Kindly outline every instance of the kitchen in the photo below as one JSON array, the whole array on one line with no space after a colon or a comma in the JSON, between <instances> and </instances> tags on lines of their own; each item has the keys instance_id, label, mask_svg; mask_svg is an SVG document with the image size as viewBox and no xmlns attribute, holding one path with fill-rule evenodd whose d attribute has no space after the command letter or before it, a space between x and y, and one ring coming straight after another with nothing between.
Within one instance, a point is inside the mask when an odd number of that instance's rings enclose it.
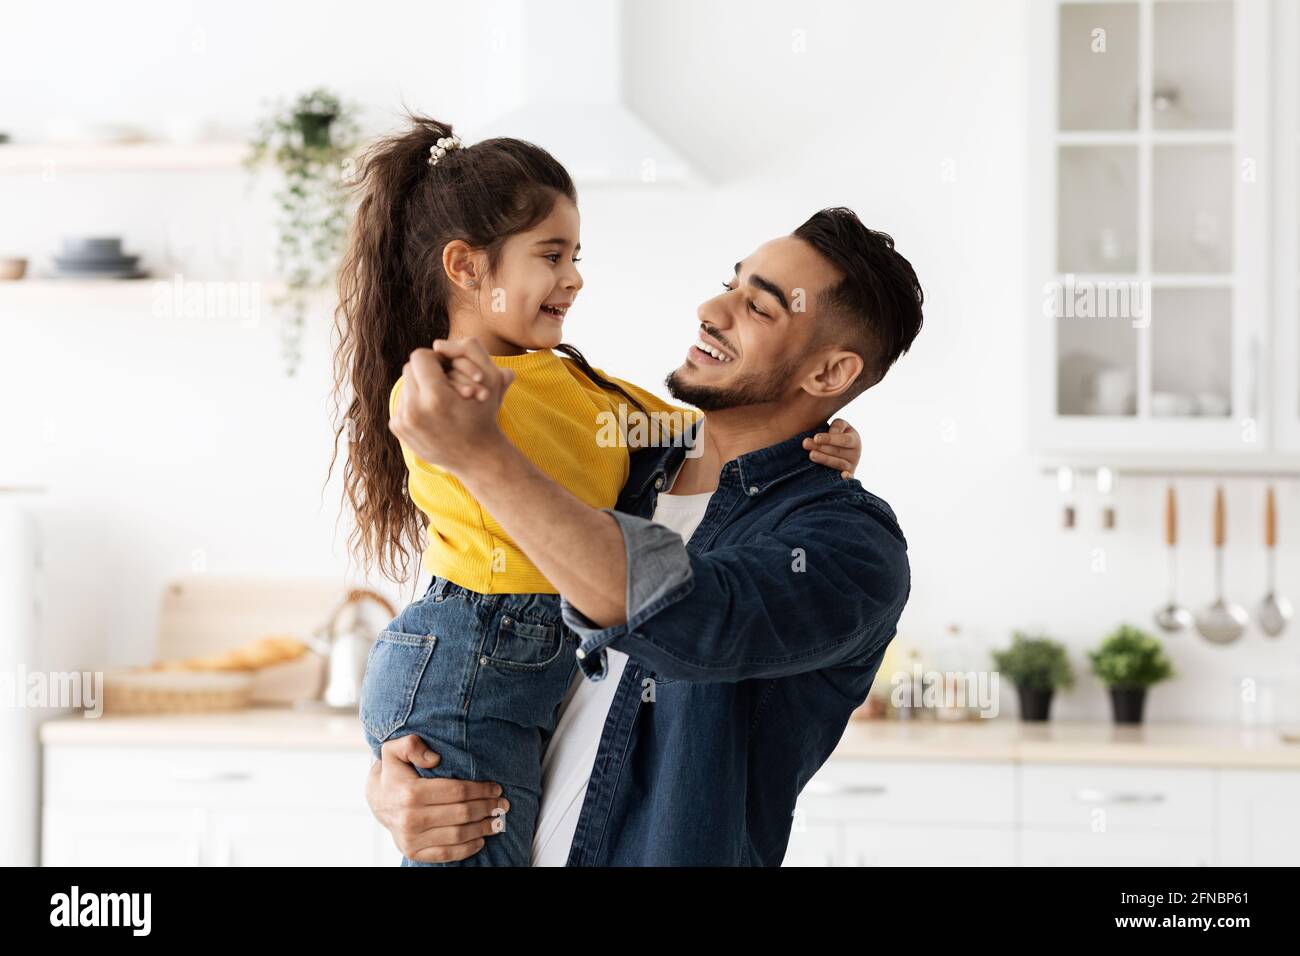
<instances>
[{"instance_id":1,"label":"kitchen","mask_svg":"<svg viewBox=\"0 0 1300 956\"><path fill-rule=\"evenodd\" d=\"M656 391L696 327L696 311L742 252L827 205L847 204L906 251L924 286L926 328L892 374L842 411L865 441L855 478L894 507L908 542L913 592L868 697L796 807L785 866L1295 866L1300 851L1300 625L1290 614L1300 589L1300 16L1292 4L1265 0L978 1L770 4L746 18L739 2L561 3L561 16L540 18L520 0L473 5L376 3L361 17L335 3L304 12L201 1L183 8L148 0L126 17L91 6L65 31L58 12L25 3L13 9L0 68L25 95L0 115L0 375L7 441L0 463L0 673L6 676L0 756L15 772L0 791L0 857L7 865L396 865L402 857L363 799L368 753L356 705L371 639L429 580L394 583L350 560L341 473L346 452L330 413L334 258L311 253L338 241L332 186L361 144L396 125L403 106L454 119L470 142L501 134L537 140L573 170L582 200L585 288L564 332L600 367ZM304 188L324 206L292 207L312 224L285 227L286 186ZM23 706L24 689L42 685L67 706ZM558 42L574 55L537 61Z\"/></svg>"}]
</instances>

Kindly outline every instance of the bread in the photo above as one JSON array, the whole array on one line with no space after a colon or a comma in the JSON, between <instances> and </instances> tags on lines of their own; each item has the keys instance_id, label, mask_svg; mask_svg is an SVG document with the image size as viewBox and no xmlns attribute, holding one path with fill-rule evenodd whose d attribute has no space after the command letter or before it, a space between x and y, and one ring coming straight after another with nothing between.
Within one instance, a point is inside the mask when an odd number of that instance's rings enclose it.
<instances>
[{"instance_id":1,"label":"bread","mask_svg":"<svg viewBox=\"0 0 1300 956\"><path fill-rule=\"evenodd\" d=\"M216 655L156 663L145 669L157 671L251 671L297 659L309 649L305 643L293 637L282 635L269 635Z\"/></svg>"}]
</instances>

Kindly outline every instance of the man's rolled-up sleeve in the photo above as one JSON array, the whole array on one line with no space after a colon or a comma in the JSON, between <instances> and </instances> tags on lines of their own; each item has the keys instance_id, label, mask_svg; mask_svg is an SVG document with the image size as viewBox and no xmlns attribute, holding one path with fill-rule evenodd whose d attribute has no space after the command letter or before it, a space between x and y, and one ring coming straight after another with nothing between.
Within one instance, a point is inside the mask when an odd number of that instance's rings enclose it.
<instances>
[{"instance_id":1,"label":"man's rolled-up sleeve","mask_svg":"<svg viewBox=\"0 0 1300 956\"><path fill-rule=\"evenodd\" d=\"M639 623L669 604L679 600L692 589L692 572L689 555L681 536L667 527L609 508L605 508L618 522L624 539L628 572L626 598L627 623L600 629L562 597L561 608L563 621L582 639L578 652L580 666L591 680L605 679L607 668L605 649L610 643L634 630Z\"/></svg>"},{"instance_id":2,"label":"man's rolled-up sleeve","mask_svg":"<svg viewBox=\"0 0 1300 956\"><path fill-rule=\"evenodd\" d=\"M797 508L773 530L756 533L750 540L692 555L675 531L647 520L610 509L623 533L627 558L627 623L601 629L562 598L562 619L580 637L579 662L586 677L599 681L607 674L606 649L611 646L630 655L663 679L726 681L782 676L865 659L890 640L911 588L905 541L892 517L861 499L837 499Z\"/></svg>"}]
</instances>

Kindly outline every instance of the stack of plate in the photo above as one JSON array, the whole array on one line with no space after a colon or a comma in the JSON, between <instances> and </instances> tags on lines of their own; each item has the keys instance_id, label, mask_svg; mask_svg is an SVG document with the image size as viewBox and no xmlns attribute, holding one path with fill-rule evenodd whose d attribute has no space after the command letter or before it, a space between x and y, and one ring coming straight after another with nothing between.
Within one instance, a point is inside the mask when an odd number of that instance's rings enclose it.
<instances>
[{"instance_id":1,"label":"stack of plate","mask_svg":"<svg viewBox=\"0 0 1300 956\"><path fill-rule=\"evenodd\" d=\"M66 278L128 279L142 277L145 273L137 268L139 255L122 255L121 238L64 238L62 252L54 256L55 270L52 277Z\"/></svg>"}]
</instances>

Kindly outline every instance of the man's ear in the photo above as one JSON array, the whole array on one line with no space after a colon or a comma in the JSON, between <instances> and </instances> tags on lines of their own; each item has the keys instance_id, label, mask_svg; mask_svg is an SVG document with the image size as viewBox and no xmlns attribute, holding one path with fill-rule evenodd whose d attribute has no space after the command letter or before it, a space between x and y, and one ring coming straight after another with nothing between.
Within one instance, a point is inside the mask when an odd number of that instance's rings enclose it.
<instances>
[{"instance_id":1,"label":"man's ear","mask_svg":"<svg viewBox=\"0 0 1300 956\"><path fill-rule=\"evenodd\" d=\"M442 257L444 270L453 285L463 289L472 290L483 284L483 271L485 267L485 260L481 252L474 249L462 239L454 239L444 246Z\"/></svg>"},{"instance_id":2,"label":"man's ear","mask_svg":"<svg viewBox=\"0 0 1300 956\"><path fill-rule=\"evenodd\" d=\"M814 397L820 399L830 399L841 395L848 390L859 377L865 374L865 364L861 356L854 352L845 350L836 350L826 354L815 368L805 379L803 385L804 390Z\"/></svg>"}]
</instances>

